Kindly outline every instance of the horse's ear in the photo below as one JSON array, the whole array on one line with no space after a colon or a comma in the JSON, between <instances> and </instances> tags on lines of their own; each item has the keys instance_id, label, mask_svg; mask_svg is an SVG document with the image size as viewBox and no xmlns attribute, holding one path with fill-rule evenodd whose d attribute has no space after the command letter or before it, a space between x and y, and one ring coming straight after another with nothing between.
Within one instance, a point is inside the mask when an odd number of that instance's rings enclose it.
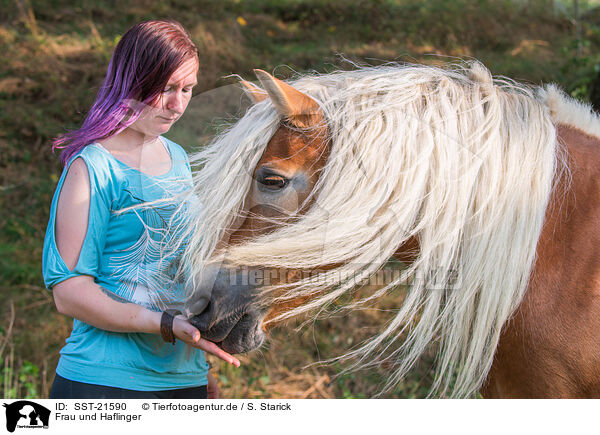
<instances>
[{"instance_id":1,"label":"horse's ear","mask_svg":"<svg viewBox=\"0 0 600 435\"><path fill-rule=\"evenodd\" d=\"M254 104L258 103L268 98L268 94L264 90L249 82L242 79L240 82L247 96L251 99Z\"/></svg>"},{"instance_id":2,"label":"horse's ear","mask_svg":"<svg viewBox=\"0 0 600 435\"><path fill-rule=\"evenodd\" d=\"M317 126L321 124L323 120L323 114L317 102L310 97L284 82L274 77L263 70L255 69L254 71L278 111L293 125L300 128L305 128Z\"/></svg>"}]
</instances>

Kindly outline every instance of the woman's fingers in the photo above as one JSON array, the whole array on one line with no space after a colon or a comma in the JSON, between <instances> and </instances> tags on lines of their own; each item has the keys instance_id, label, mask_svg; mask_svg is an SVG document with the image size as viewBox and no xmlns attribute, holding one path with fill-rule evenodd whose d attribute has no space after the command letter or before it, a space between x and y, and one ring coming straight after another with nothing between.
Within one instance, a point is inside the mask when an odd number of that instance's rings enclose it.
<instances>
[{"instance_id":1,"label":"woman's fingers","mask_svg":"<svg viewBox=\"0 0 600 435\"><path fill-rule=\"evenodd\" d=\"M176 316L173 325L173 331L176 337L181 339L186 342L190 342L196 343L200 340L201 336L199 330L187 321L184 317L179 315L180 316ZM180 336L180 334L185 334L185 338Z\"/></svg>"},{"instance_id":2,"label":"woman's fingers","mask_svg":"<svg viewBox=\"0 0 600 435\"><path fill-rule=\"evenodd\" d=\"M186 330L187 334L191 337L191 340L195 343L196 343L201 339L201 335L198 329L194 327L191 325L189 325Z\"/></svg>"},{"instance_id":3,"label":"woman's fingers","mask_svg":"<svg viewBox=\"0 0 600 435\"><path fill-rule=\"evenodd\" d=\"M238 367L240 366L239 360L221 349L213 342L208 341L204 339L200 339L194 346L214 355L225 361Z\"/></svg>"},{"instance_id":4,"label":"woman's fingers","mask_svg":"<svg viewBox=\"0 0 600 435\"><path fill-rule=\"evenodd\" d=\"M214 355L225 361L238 367L240 366L239 360L221 349L213 342L201 338L201 334L198 329L191 324L184 317L176 316L173 326L173 331L176 337L190 345L196 347Z\"/></svg>"}]
</instances>

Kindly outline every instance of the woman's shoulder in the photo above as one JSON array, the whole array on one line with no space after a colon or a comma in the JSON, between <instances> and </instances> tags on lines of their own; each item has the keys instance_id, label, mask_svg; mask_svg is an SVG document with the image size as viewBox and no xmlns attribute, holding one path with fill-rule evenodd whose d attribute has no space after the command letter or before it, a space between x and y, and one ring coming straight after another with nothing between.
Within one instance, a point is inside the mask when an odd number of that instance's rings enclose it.
<instances>
[{"instance_id":1,"label":"woman's shoulder","mask_svg":"<svg viewBox=\"0 0 600 435\"><path fill-rule=\"evenodd\" d=\"M99 166L105 165L107 163L108 159L107 151L102 148L98 143L92 143L85 146L75 154L71 158L67 165L69 165L78 158L80 158L84 160L88 166L92 165Z\"/></svg>"},{"instance_id":2,"label":"woman's shoulder","mask_svg":"<svg viewBox=\"0 0 600 435\"><path fill-rule=\"evenodd\" d=\"M109 153L100 145L95 142L84 147L78 152L71 157L65 168L68 171L71 166L77 161L85 164L91 180L96 179L105 181L115 177L115 168Z\"/></svg>"}]
</instances>

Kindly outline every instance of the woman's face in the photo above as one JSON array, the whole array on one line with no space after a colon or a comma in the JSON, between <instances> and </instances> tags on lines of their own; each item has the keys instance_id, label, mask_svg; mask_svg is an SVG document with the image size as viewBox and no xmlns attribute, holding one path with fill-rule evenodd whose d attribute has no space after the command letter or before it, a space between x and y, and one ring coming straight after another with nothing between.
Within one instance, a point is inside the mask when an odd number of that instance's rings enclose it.
<instances>
[{"instance_id":1,"label":"woman's face","mask_svg":"<svg viewBox=\"0 0 600 435\"><path fill-rule=\"evenodd\" d=\"M198 61L193 58L184 62L172 75L162 93L154 105L145 107L140 116L129 128L142 133L147 136L157 136L166 133L175 122L181 117L188 105L192 95L192 89L197 83Z\"/></svg>"}]
</instances>

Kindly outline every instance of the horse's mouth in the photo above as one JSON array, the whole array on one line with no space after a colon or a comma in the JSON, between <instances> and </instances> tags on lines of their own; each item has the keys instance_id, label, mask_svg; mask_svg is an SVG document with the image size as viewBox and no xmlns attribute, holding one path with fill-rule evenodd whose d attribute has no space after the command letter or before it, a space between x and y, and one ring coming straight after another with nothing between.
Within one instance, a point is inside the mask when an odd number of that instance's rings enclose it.
<instances>
[{"instance_id":1,"label":"horse's mouth","mask_svg":"<svg viewBox=\"0 0 600 435\"><path fill-rule=\"evenodd\" d=\"M225 351L232 354L246 353L259 347L265 342L266 335L261 327L262 320L262 316L256 316L249 312L244 314L240 318L234 317L230 317L214 323L209 327L203 322L201 316L196 316L190 319L190 323L199 329L202 337L207 340L212 341Z\"/></svg>"},{"instance_id":2,"label":"horse's mouth","mask_svg":"<svg viewBox=\"0 0 600 435\"><path fill-rule=\"evenodd\" d=\"M187 313L191 324L198 328L203 338L216 343L220 347L228 353L244 353L257 348L265 341L265 334L261 327L262 322L265 316L265 308L258 303L257 290L254 286L244 281L244 275L238 276L236 271L225 269L220 269L211 275L214 279L210 286L211 292L198 292L198 301L203 303L197 303L191 298L188 305L196 309L196 314L191 308ZM206 298L206 293L210 293L210 299Z\"/></svg>"}]
</instances>

